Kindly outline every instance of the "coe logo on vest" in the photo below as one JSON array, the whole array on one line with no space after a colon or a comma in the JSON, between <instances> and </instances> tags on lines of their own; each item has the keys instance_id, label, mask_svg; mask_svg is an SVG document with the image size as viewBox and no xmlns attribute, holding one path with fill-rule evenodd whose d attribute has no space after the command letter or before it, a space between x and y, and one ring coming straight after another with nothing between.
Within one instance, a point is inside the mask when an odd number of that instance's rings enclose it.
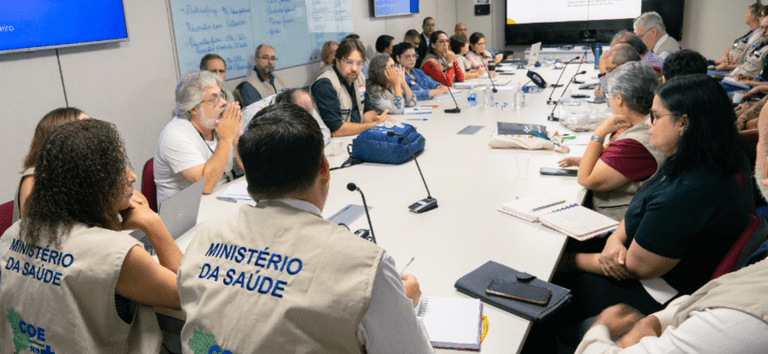
<instances>
[{"instance_id":1,"label":"coe logo on vest","mask_svg":"<svg viewBox=\"0 0 768 354\"><path fill-rule=\"evenodd\" d=\"M204 334L202 326L198 330L194 330L193 335L190 339L188 343L191 351L195 353L218 354L233 354L232 351L228 350L221 349L217 343L216 343L214 335L205 333Z\"/></svg>"},{"instance_id":2,"label":"coe logo on vest","mask_svg":"<svg viewBox=\"0 0 768 354\"><path fill-rule=\"evenodd\" d=\"M42 354L55 354L55 353L50 346L45 344L45 329L26 322L22 318L20 314L16 313L13 307L8 309L7 318L13 331L13 342L16 350L13 354L17 354L23 350L27 350L33 353Z\"/></svg>"}]
</instances>

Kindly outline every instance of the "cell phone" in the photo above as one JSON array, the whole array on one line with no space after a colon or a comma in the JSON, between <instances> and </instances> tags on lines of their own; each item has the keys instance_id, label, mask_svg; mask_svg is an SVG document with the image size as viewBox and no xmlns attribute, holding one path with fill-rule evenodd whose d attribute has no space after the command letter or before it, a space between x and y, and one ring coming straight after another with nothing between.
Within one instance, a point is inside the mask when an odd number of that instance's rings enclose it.
<instances>
[{"instance_id":1,"label":"cell phone","mask_svg":"<svg viewBox=\"0 0 768 354\"><path fill-rule=\"evenodd\" d=\"M546 305L551 297L551 290L549 289L524 283L495 278L494 278L486 289L486 294L498 296L527 302L542 305Z\"/></svg>"},{"instance_id":2,"label":"cell phone","mask_svg":"<svg viewBox=\"0 0 768 354\"><path fill-rule=\"evenodd\" d=\"M540 174L542 175L565 176L577 177L578 170L567 169L559 168L541 167L540 170Z\"/></svg>"},{"instance_id":3,"label":"cell phone","mask_svg":"<svg viewBox=\"0 0 768 354\"><path fill-rule=\"evenodd\" d=\"M572 94L571 97L574 98L586 98L590 97L588 95L580 94Z\"/></svg>"}]
</instances>

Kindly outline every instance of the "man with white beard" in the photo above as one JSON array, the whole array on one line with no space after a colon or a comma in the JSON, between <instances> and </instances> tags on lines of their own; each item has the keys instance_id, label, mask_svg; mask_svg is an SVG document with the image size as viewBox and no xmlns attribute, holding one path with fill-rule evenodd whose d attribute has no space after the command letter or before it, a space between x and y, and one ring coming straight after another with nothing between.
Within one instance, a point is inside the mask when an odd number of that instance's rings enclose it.
<instances>
[{"instance_id":1,"label":"man with white beard","mask_svg":"<svg viewBox=\"0 0 768 354\"><path fill-rule=\"evenodd\" d=\"M232 180L233 161L243 168L236 154L236 145L241 131L242 117L238 103L227 104L217 83L217 76L207 71L195 71L184 74L176 87L174 117L161 132L154 157L154 179L157 186L157 202L161 203L169 197L205 177L203 193L209 195L217 184Z\"/></svg>"}]
</instances>

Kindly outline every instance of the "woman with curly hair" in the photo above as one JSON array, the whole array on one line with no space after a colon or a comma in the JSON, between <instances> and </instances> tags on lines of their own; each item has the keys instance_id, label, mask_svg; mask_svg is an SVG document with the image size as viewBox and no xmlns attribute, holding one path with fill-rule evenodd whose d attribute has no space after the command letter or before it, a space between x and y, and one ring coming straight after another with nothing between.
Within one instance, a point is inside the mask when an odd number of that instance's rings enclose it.
<instances>
[{"instance_id":1,"label":"woman with curly hair","mask_svg":"<svg viewBox=\"0 0 768 354\"><path fill-rule=\"evenodd\" d=\"M0 352L7 353L21 350L16 335L20 331L36 342L21 345L44 345L49 351L87 353L126 352L157 353L160 348L161 336L152 305L180 309L179 297L176 288L176 274L182 255L158 215L151 210L145 200L142 204L132 203L134 175L129 168L122 141L112 123L91 119L67 123L52 131L41 143L34 175L36 183L27 201L24 218L9 228L0 241L2 285L0 289L0 308L8 312L9 321L0 321ZM120 230L139 229L147 235L159 259L159 265L134 237Z\"/></svg>"},{"instance_id":2,"label":"woman with curly hair","mask_svg":"<svg viewBox=\"0 0 768 354\"><path fill-rule=\"evenodd\" d=\"M415 106L416 102L404 76L404 72L398 65L397 67L389 54L379 54L370 61L369 78L367 81L366 90L371 103L378 115L387 110L389 114L402 114L405 108Z\"/></svg>"},{"instance_id":3,"label":"woman with curly hair","mask_svg":"<svg viewBox=\"0 0 768 354\"><path fill-rule=\"evenodd\" d=\"M34 183L34 178L33 176L38 152L41 144L46 135L55 127L65 123L77 120L88 119L89 117L79 109L72 107L56 108L44 116L37 125L29 151L24 161L23 166L24 170L17 191L14 196L13 213L13 217L12 222L16 222L23 214L23 208L27 198L32 190Z\"/></svg>"}]
</instances>

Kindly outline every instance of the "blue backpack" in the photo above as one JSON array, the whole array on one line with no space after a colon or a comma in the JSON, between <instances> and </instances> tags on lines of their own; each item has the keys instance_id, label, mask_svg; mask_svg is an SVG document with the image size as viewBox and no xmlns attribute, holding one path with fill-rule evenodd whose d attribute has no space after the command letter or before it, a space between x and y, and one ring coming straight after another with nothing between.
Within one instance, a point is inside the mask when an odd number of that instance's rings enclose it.
<instances>
[{"instance_id":1,"label":"blue backpack","mask_svg":"<svg viewBox=\"0 0 768 354\"><path fill-rule=\"evenodd\" d=\"M412 125L388 121L360 133L355 139L354 138L351 146L350 157L368 162L374 162L392 164L399 164L406 161L412 156L411 151L408 145L409 140L414 154L423 150L425 146L425 138L419 133L415 129ZM389 131L407 137L408 141L401 137L396 135L392 136L387 135Z\"/></svg>"}]
</instances>

